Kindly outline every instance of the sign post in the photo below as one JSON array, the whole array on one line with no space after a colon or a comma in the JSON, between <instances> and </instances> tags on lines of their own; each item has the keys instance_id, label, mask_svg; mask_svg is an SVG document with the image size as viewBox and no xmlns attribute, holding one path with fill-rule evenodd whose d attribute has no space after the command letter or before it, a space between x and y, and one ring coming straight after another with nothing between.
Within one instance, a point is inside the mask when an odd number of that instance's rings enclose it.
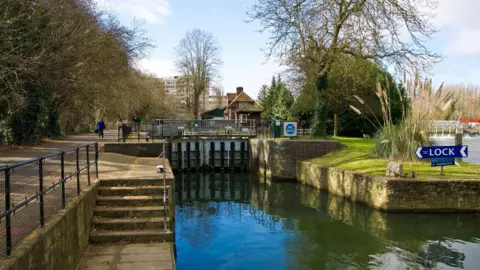
<instances>
[{"instance_id":1,"label":"sign post","mask_svg":"<svg viewBox=\"0 0 480 270\"><path fill-rule=\"evenodd\" d=\"M417 148L416 154L419 159L431 159L431 167L441 166L441 175L444 176L444 166L455 165L455 158L461 158L468 157L468 145L457 145L455 146L437 146L421 147Z\"/></svg>"},{"instance_id":2,"label":"sign post","mask_svg":"<svg viewBox=\"0 0 480 270\"><path fill-rule=\"evenodd\" d=\"M296 136L297 136L297 122L284 122L284 132L283 132L285 137L289 137L292 138Z\"/></svg>"}]
</instances>

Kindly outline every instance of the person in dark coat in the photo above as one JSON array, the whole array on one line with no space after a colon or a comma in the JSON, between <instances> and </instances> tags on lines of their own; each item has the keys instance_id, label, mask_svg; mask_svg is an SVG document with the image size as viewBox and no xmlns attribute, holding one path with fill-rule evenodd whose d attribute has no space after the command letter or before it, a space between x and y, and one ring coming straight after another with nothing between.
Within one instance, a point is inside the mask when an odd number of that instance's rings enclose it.
<instances>
[{"instance_id":1,"label":"person in dark coat","mask_svg":"<svg viewBox=\"0 0 480 270\"><path fill-rule=\"evenodd\" d=\"M97 124L97 127L99 138L103 138L104 137L104 133L105 125L102 119L100 119Z\"/></svg>"}]
</instances>

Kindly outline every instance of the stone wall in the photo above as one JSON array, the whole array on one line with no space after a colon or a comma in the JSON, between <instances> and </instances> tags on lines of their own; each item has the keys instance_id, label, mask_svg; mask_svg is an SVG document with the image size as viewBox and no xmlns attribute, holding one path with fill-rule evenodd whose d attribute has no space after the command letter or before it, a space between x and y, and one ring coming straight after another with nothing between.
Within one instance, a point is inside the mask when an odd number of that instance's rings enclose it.
<instances>
[{"instance_id":1,"label":"stone wall","mask_svg":"<svg viewBox=\"0 0 480 270\"><path fill-rule=\"evenodd\" d=\"M140 157L158 157L162 153L163 149L163 143L105 143L103 151L108 152L121 154Z\"/></svg>"},{"instance_id":2,"label":"stone wall","mask_svg":"<svg viewBox=\"0 0 480 270\"><path fill-rule=\"evenodd\" d=\"M67 270L76 268L89 242L89 238L91 227L91 222L94 212L97 193L100 181L97 181L83 193L75 198L69 203L64 211L60 211L57 217L45 224L43 228L37 229L24 239L21 244L15 247L12 254L8 257L0 261L0 266L3 266L5 270L49 269L62 269Z\"/></svg>"},{"instance_id":3,"label":"stone wall","mask_svg":"<svg viewBox=\"0 0 480 270\"><path fill-rule=\"evenodd\" d=\"M309 185L328 192L337 195L347 198L353 201L365 204L377 209L388 211L402 211L437 212L480 211L480 181L476 180L419 180L399 179L375 176L343 170L343 169L326 167L319 164L313 164L309 162L299 162L297 170L297 178L300 183Z\"/></svg>"},{"instance_id":4,"label":"stone wall","mask_svg":"<svg viewBox=\"0 0 480 270\"><path fill-rule=\"evenodd\" d=\"M335 141L301 140L277 139L278 140L268 139L251 139L249 142L249 166L251 171L257 171L270 177L274 180L293 180L296 178L297 162L321 156L336 150L339 148L339 143Z\"/></svg>"}]
</instances>

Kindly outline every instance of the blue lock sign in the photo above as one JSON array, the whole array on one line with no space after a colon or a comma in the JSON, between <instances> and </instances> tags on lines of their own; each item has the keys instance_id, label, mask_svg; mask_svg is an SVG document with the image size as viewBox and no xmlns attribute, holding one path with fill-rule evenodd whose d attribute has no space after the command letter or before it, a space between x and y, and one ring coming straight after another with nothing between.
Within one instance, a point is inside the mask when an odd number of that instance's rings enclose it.
<instances>
[{"instance_id":1,"label":"blue lock sign","mask_svg":"<svg viewBox=\"0 0 480 270\"><path fill-rule=\"evenodd\" d=\"M297 123L295 122L284 122L284 136L292 137L297 136Z\"/></svg>"},{"instance_id":2,"label":"blue lock sign","mask_svg":"<svg viewBox=\"0 0 480 270\"><path fill-rule=\"evenodd\" d=\"M437 146L421 147L417 148L416 154L419 159L445 158L463 158L468 157L468 145L459 145L457 146Z\"/></svg>"}]
</instances>

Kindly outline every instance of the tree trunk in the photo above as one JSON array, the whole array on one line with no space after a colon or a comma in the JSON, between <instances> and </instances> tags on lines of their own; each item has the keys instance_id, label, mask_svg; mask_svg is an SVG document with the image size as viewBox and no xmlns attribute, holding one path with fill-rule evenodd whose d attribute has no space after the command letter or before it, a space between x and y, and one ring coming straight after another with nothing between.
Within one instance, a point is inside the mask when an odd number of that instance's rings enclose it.
<instances>
[{"instance_id":1,"label":"tree trunk","mask_svg":"<svg viewBox=\"0 0 480 270\"><path fill-rule=\"evenodd\" d=\"M333 136L336 137L337 137L338 133L338 114L336 113L334 113L334 129Z\"/></svg>"},{"instance_id":2,"label":"tree trunk","mask_svg":"<svg viewBox=\"0 0 480 270\"><path fill-rule=\"evenodd\" d=\"M328 85L328 77L326 73L321 76L317 77L316 82L316 86L318 95L316 107L314 113L314 118L312 130L312 135L315 137L326 137L327 133L326 132L327 112L328 112L327 102L326 98L325 91L327 91Z\"/></svg>"},{"instance_id":3,"label":"tree trunk","mask_svg":"<svg viewBox=\"0 0 480 270\"><path fill-rule=\"evenodd\" d=\"M199 106L199 102L200 96L196 95L194 100L194 104L193 109L194 119L198 119Z\"/></svg>"}]
</instances>

